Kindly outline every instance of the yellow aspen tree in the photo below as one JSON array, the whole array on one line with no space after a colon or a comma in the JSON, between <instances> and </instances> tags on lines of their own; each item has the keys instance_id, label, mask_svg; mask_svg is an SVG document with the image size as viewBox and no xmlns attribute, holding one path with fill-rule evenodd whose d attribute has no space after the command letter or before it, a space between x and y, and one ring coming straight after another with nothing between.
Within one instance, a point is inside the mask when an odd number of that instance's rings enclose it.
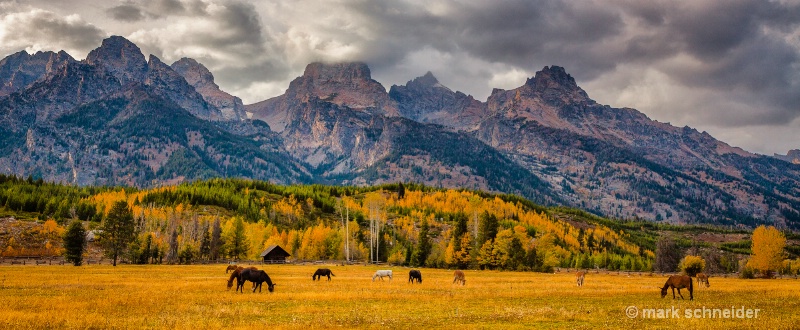
<instances>
[{"instance_id":1,"label":"yellow aspen tree","mask_svg":"<svg viewBox=\"0 0 800 330\"><path fill-rule=\"evenodd\" d=\"M775 271L779 270L782 265L784 257L784 249L786 242L785 236L773 226L766 227L762 225L757 228L753 233L752 238L752 254L746 266L761 271L764 275L769 276Z\"/></svg>"}]
</instances>

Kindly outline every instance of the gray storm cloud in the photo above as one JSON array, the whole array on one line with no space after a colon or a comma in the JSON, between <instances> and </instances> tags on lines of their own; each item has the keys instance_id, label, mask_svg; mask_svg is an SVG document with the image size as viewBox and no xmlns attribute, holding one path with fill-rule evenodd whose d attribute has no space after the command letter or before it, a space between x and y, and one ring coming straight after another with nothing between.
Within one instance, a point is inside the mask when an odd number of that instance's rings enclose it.
<instances>
[{"instance_id":1,"label":"gray storm cloud","mask_svg":"<svg viewBox=\"0 0 800 330\"><path fill-rule=\"evenodd\" d=\"M106 35L119 34L130 38L144 50L171 62L185 56L195 58L209 67L223 88L251 103L280 94L310 61L365 61L371 66L374 76L386 86L403 83L432 70L444 84L484 100L493 87L515 88L544 65L562 65L597 101L619 107L635 107L655 119L706 130L732 144L761 153L783 152L800 146L800 65L800 3L793 1L731 0L666 1L602 0L578 2L562 0L459 1L455 0L342 0L334 2L305 0L247 1L200 0L155 0L111 1L98 8L95 2L81 0L54 5L44 0L5 4L0 23L1 51L6 54L27 48L63 47L80 59Z\"/></svg>"}]
</instances>

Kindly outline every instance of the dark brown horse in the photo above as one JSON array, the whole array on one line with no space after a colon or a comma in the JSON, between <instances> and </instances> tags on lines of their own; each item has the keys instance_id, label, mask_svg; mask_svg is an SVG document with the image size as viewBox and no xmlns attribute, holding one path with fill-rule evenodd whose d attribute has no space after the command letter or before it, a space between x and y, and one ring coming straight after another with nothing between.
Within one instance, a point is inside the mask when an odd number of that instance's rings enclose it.
<instances>
[{"instance_id":1,"label":"dark brown horse","mask_svg":"<svg viewBox=\"0 0 800 330\"><path fill-rule=\"evenodd\" d=\"M708 281L708 277L706 274L702 273L698 273L696 276L698 284L699 285L703 283L705 284L705 287L710 287L710 285Z\"/></svg>"},{"instance_id":2,"label":"dark brown horse","mask_svg":"<svg viewBox=\"0 0 800 330\"><path fill-rule=\"evenodd\" d=\"M420 271L418 270L410 270L409 275L409 282L413 284L416 279L417 283L422 283L422 276Z\"/></svg>"},{"instance_id":3,"label":"dark brown horse","mask_svg":"<svg viewBox=\"0 0 800 330\"><path fill-rule=\"evenodd\" d=\"M465 285L465 276L464 272L460 270L456 270L454 273L454 278L453 283L460 282L461 282L462 286Z\"/></svg>"},{"instance_id":4,"label":"dark brown horse","mask_svg":"<svg viewBox=\"0 0 800 330\"><path fill-rule=\"evenodd\" d=\"M320 268L315 271L315 272L312 276L312 280L316 280L319 279L320 281L323 276L327 276L329 281L331 280L331 276L335 276L330 269L326 268Z\"/></svg>"},{"instance_id":5,"label":"dark brown horse","mask_svg":"<svg viewBox=\"0 0 800 330\"><path fill-rule=\"evenodd\" d=\"M264 270L258 270L247 268L240 272L237 278L238 283L237 288L243 287L245 281L250 281L254 283L252 291L254 294L257 287L261 293L262 283L266 282L268 285L268 291L273 293L275 284L271 280Z\"/></svg>"},{"instance_id":6,"label":"dark brown horse","mask_svg":"<svg viewBox=\"0 0 800 330\"><path fill-rule=\"evenodd\" d=\"M693 281L690 276L684 275L674 275L669 277L665 284L661 289L661 297L664 298L667 294L668 288L672 288L673 298L675 300L675 289L678 288L678 294L684 299L680 291L682 288L687 288L690 294L690 300L693 300Z\"/></svg>"},{"instance_id":7,"label":"dark brown horse","mask_svg":"<svg viewBox=\"0 0 800 330\"><path fill-rule=\"evenodd\" d=\"M234 266L236 267L231 274L229 279L227 283L227 290L229 290L233 285L233 280L238 277L238 275L246 268L239 266ZM250 269L257 270L257 268L255 267L247 267ZM237 292L239 289L238 284L238 280L237 283Z\"/></svg>"}]
</instances>

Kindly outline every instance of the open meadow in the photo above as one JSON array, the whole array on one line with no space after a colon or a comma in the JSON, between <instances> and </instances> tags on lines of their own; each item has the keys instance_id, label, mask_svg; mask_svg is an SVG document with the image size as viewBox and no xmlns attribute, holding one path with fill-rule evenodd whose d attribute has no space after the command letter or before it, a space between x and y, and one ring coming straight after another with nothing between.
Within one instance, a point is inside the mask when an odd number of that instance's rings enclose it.
<instances>
[{"instance_id":1,"label":"open meadow","mask_svg":"<svg viewBox=\"0 0 800 330\"><path fill-rule=\"evenodd\" d=\"M346 266L328 266L336 276L330 281L312 281L311 276L318 266L282 265L257 266L266 270L276 284L274 293L268 293L265 285L262 293L249 293L250 282L245 285L245 294L226 290L225 265L170 266L96 265L78 267L68 266L16 266L0 266L0 329L47 328L145 328L198 329L239 327L300 328L441 328L460 324L468 328L678 328L719 329L742 328L780 329L800 327L800 281L794 279L756 280L710 277L711 288L695 288L695 300L690 302L684 289L685 301L659 297L659 288L667 279L657 274L587 274L584 287L576 287L574 273L553 274L483 271L466 271L466 286L452 285L452 271L422 268L423 284L408 284L408 268L354 265ZM394 279L390 281L370 280L376 269L394 270ZM710 311L703 314L702 308L719 309L715 315ZM735 309L726 319L722 310ZM751 319L746 317L747 309L752 309Z\"/></svg>"}]
</instances>

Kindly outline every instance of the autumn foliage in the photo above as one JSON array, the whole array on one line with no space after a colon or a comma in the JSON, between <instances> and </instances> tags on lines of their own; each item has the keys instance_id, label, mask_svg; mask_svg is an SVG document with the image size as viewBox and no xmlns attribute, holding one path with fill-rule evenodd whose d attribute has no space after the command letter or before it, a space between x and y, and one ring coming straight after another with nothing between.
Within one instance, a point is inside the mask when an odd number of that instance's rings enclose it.
<instances>
[{"instance_id":1,"label":"autumn foliage","mask_svg":"<svg viewBox=\"0 0 800 330\"><path fill-rule=\"evenodd\" d=\"M706 263L704 259L698 256L688 255L682 259L679 265L679 269L688 275L693 277L697 274L703 272L706 266Z\"/></svg>"},{"instance_id":2,"label":"autumn foliage","mask_svg":"<svg viewBox=\"0 0 800 330\"><path fill-rule=\"evenodd\" d=\"M438 189L412 184L373 187L279 186L265 182L237 179L214 179L146 190L109 188L95 191L86 190L86 195L72 202L92 209L84 213L97 215L87 220L97 221L109 217L115 204L126 203L133 217L134 237L119 255L127 263L188 263L196 259L256 259L268 245L281 245L296 260L332 260L375 261L416 266L550 271L555 267L602 268L616 270L651 270L654 252L631 242L629 234L599 224L575 225L547 214L545 209L517 197L462 190Z\"/></svg>"},{"instance_id":3,"label":"autumn foliage","mask_svg":"<svg viewBox=\"0 0 800 330\"><path fill-rule=\"evenodd\" d=\"M784 235L773 226L766 227L762 225L755 229L752 236L752 255L747 263L747 266L760 272L767 277L771 276L773 272L780 270L783 266L784 254L784 248L786 244L786 239Z\"/></svg>"}]
</instances>

